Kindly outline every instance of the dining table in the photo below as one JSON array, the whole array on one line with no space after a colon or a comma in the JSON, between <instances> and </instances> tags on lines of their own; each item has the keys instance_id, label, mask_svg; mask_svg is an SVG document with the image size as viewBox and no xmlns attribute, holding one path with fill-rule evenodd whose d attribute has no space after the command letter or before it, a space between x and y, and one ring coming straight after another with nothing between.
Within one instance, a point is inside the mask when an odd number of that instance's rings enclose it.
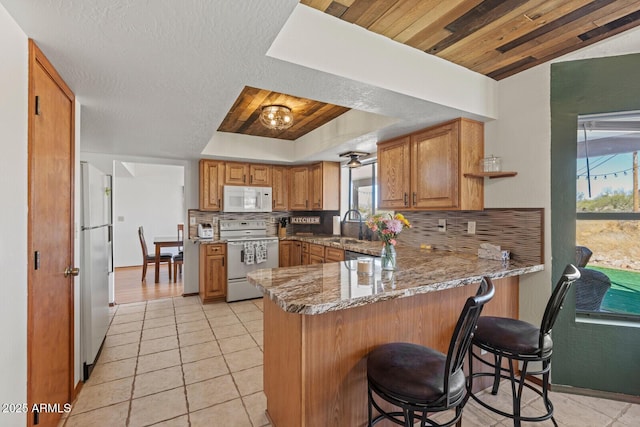
<instances>
[{"instance_id":1,"label":"dining table","mask_svg":"<svg viewBox=\"0 0 640 427\"><path fill-rule=\"evenodd\" d=\"M155 236L153 240L155 247L155 283L159 283L159 279L160 259L161 249L164 247L183 247L183 239L180 239L175 236Z\"/></svg>"}]
</instances>

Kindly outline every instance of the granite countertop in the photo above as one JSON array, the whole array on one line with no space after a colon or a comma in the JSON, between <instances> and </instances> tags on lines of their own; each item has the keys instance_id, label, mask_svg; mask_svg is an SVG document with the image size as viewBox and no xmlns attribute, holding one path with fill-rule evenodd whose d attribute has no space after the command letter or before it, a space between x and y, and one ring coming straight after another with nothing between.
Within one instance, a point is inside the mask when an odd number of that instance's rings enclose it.
<instances>
[{"instance_id":1,"label":"granite countertop","mask_svg":"<svg viewBox=\"0 0 640 427\"><path fill-rule=\"evenodd\" d=\"M288 236L279 240L290 240L307 242L313 244L317 244L365 254L380 256L382 246L382 242L378 241L372 241L360 240L353 238L347 237L318 235L310 236L303 236L298 235L294 236Z\"/></svg>"},{"instance_id":2,"label":"granite countertop","mask_svg":"<svg viewBox=\"0 0 640 427\"><path fill-rule=\"evenodd\" d=\"M512 260L504 264L500 261L480 259L476 255L405 247L398 245L397 250L397 268L395 272L380 271L380 259L373 259L375 270L372 276L360 275L357 271L357 260L313 265L258 270L248 274L248 281L256 286L282 309L288 312L312 315L356 307L390 299L408 297L418 294L438 291L479 282L484 275L494 279L524 274L544 270L544 264L522 263ZM376 244L376 256L380 250L380 242L363 242Z\"/></svg>"}]
</instances>

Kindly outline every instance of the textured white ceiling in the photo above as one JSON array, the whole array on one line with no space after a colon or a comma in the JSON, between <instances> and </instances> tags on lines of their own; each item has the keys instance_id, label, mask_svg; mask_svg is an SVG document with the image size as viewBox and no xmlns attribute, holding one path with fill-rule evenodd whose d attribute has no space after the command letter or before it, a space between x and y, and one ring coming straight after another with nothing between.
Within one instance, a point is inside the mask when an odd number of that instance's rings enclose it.
<instances>
[{"instance_id":1,"label":"textured white ceiling","mask_svg":"<svg viewBox=\"0 0 640 427\"><path fill-rule=\"evenodd\" d=\"M135 0L0 0L29 38L33 38L75 93L82 106L81 149L87 152L180 159L198 159L211 139L224 144L224 134L216 134L217 128L243 87L247 85L331 103L393 118L388 127L355 135L349 140L341 139L334 145L311 141L324 150L298 149L300 155L284 160L297 161L317 159L338 160L337 153L355 148L375 150L375 142L457 116L484 117L394 91L392 85L383 87L362 83L368 79L348 78L296 64L290 57L287 62L265 55L296 6L303 7L295 0ZM250 150L243 149L244 159L260 158ZM216 156L215 147L206 151L209 156ZM391 59L382 56L381 63Z\"/></svg>"}]
</instances>

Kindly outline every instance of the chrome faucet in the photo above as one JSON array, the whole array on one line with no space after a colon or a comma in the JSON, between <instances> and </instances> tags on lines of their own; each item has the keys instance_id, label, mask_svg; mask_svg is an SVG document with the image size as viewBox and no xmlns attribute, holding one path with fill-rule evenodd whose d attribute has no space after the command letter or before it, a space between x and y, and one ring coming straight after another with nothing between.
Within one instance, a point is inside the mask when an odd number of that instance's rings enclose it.
<instances>
[{"instance_id":1,"label":"chrome faucet","mask_svg":"<svg viewBox=\"0 0 640 427\"><path fill-rule=\"evenodd\" d=\"M342 222L345 223L348 215L349 215L349 213L353 212L358 214L359 222L359 229L358 240L363 240L363 223L361 214L358 210L354 209L349 209L345 214Z\"/></svg>"}]
</instances>

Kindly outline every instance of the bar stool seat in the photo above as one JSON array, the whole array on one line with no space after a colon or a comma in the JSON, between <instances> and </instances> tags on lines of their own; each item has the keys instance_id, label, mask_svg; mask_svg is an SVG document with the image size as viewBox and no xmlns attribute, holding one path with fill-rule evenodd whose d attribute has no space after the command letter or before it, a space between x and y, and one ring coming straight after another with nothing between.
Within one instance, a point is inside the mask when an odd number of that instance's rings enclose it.
<instances>
[{"instance_id":1,"label":"bar stool seat","mask_svg":"<svg viewBox=\"0 0 640 427\"><path fill-rule=\"evenodd\" d=\"M420 420L420 426L450 426L454 424L461 425L462 410L466 400L466 381L463 365L482 308L494 295L494 286L489 278L483 278L476 296L468 298L456 324L449 346L447 354L417 344L398 342L381 345L373 350L367 358L368 408L368 427L372 426L378 422L386 419L407 427L414 427L414 421ZM441 423L428 419L428 414L441 412L456 408L452 418ZM391 411L382 408L380 400L393 404ZM374 419L373 412L374 407L379 414Z\"/></svg>"},{"instance_id":2,"label":"bar stool seat","mask_svg":"<svg viewBox=\"0 0 640 427\"><path fill-rule=\"evenodd\" d=\"M539 348L540 328L529 323L515 319L487 316L482 316L478 321L478 326L474 338L474 343L489 345L496 347L515 354L531 354L537 352ZM550 335L544 335L543 340L542 353L549 353L552 349L553 343Z\"/></svg>"},{"instance_id":3,"label":"bar stool seat","mask_svg":"<svg viewBox=\"0 0 640 427\"><path fill-rule=\"evenodd\" d=\"M513 419L514 427L520 427L523 422L538 422L550 419L556 427L557 424L553 416L554 407L548 396L549 381L553 343L551 337L552 328L572 283L580 277L580 272L570 263L565 269L546 306L541 326L537 327L527 322L515 319L486 316L480 317L469 354L469 378L467 383L468 395L485 408L502 416ZM493 377L492 395L497 395L501 379L506 379L510 381L512 398L512 412L507 412L492 406L472 391L474 379L480 377ZM538 416L522 416L521 411L521 402L524 386L542 397L545 408L544 413ZM473 372L473 359L491 368L491 372ZM493 355L493 362L486 361L474 351L474 346ZM535 386L526 382L527 376L542 375L541 386ZM541 362L541 369L530 369L530 362ZM507 368L503 368L503 359L507 360ZM519 362L521 365L520 372L516 375Z\"/></svg>"},{"instance_id":4,"label":"bar stool seat","mask_svg":"<svg viewBox=\"0 0 640 427\"><path fill-rule=\"evenodd\" d=\"M430 402L434 402L445 394L443 373L445 373L446 355L426 347L409 343L390 343L378 347L371 355L368 360L367 369L369 380L375 383L378 389L387 395L410 400L416 403L425 405ZM464 396L466 382L465 373L461 370L452 375L450 386L451 401L456 401ZM398 395L397 390L401 390L402 396Z\"/></svg>"}]
</instances>

